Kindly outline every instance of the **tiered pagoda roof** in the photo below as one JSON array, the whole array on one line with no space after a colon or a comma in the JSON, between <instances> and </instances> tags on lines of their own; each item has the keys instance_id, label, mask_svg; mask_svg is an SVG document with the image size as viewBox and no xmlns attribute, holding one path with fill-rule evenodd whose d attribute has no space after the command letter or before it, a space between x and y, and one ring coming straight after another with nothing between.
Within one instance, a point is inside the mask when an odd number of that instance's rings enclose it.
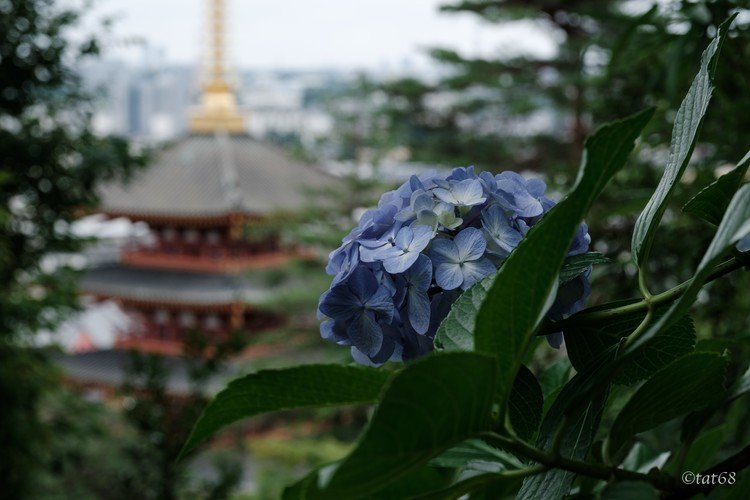
<instances>
[{"instance_id":1,"label":"tiered pagoda roof","mask_svg":"<svg viewBox=\"0 0 750 500\"><path fill-rule=\"evenodd\" d=\"M126 185L116 184L103 187L101 211L111 216L124 216L142 220L185 218L196 219L218 219L234 214L261 216L280 211L288 211L302 208L308 201L307 192L322 188L334 182L333 178L314 167L291 158L276 147L243 135L232 135L218 130L209 134L192 135L164 149L155 163Z\"/></svg>"}]
</instances>

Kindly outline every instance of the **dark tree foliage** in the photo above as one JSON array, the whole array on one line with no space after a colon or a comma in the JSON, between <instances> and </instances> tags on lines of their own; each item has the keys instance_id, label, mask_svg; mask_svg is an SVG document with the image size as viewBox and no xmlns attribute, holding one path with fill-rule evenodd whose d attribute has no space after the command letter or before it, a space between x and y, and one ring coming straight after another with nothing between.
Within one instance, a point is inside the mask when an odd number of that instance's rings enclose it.
<instances>
[{"instance_id":1,"label":"dark tree foliage","mask_svg":"<svg viewBox=\"0 0 750 500\"><path fill-rule=\"evenodd\" d=\"M124 176L142 163L141 157L131 153L126 140L97 137L90 128L92 99L81 91L81 82L71 67L79 58L97 55L98 47L95 39L73 44L67 38L68 31L79 22L79 13L61 7L50 0L2 0L0 4L0 401L0 445L3 455L0 465L0 475L4 495L11 498L25 498L37 466L43 463L44 441L48 434L39 422L38 403L50 389L53 376L43 356L25 347L31 342L29 335L41 328L52 328L65 312L76 307L76 296L72 270L62 265L55 255L79 250L84 242L70 232L70 224L78 214L96 205L95 184L100 181Z\"/></svg>"}]
</instances>

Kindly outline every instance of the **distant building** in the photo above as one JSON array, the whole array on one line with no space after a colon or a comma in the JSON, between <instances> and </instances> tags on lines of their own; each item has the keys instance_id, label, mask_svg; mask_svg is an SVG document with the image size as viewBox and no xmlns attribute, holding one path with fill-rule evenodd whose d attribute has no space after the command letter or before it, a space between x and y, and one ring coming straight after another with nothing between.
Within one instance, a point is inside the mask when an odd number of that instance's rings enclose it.
<instances>
[{"instance_id":1,"label":"distant building","mask_svg":"<svg viewBox=\"0 0 750 500\"><path fill-rule=\"evenodd\" d=\"M289 158L280 149L248 136L245 119L237 105L234 89L228 82L224 65L221 2L215 1L213 14L212 61L209 79L203 87L200 105L185 123L188 135L159 151L153 164L130 183L103 186L101 213L110 218L126 218L131 221L148 224L149 236L135 240L123 248L119 262L102 264L91 268L83 281L83 292L98 301L115 301L129 317L126 330L118 333L113 348L176 356L182 352L183 344L191 332L198 331L210 340L219 342L234 332L246 332L250 335L279 324L280 318L263 310L261 304L266 297L264 288L250 281L244 274L247 269L278 265L294 254L294 249L281 248L276 231L266 229L268 219L280 211L300 209L306 204L305 190L329 186L335 179L312 166ZM167 112L180 101L161 93L159 84L129 92L127 115L132 131L151 130L153 123L144 123L141 112L144 100L152 99ZM87 374L103 371L88 365L99 360L105 362L112 357L87 355ZM91 350L92 343L88 334L75 341L84 350ZM78 366L71 358L67 362L71 367Z\"/></svg>"}]
</instances>

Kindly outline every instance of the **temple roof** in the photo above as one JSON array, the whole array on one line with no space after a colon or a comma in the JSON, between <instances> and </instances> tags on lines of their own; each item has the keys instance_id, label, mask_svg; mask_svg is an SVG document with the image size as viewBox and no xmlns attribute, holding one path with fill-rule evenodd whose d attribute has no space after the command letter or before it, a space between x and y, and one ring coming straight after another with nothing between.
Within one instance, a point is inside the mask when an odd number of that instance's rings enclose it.
<instances>
[{"instance_id":1,"label":"temple roof","mask_svg":"<svg viewBox=\"0 0 750 500\"><path fill-rule=\"evenodd\" d=\"M111 264L90 269L82 280L81 287L84 292L96 295L142 301L191 304L204 306L223 305L239 302L251 304L261 302L268 297L268 292L261 287L254 285L242 276L129 267L116 264Z\"/></svg>"},{"instance_id":2,"label":"temple roof","mask_svg":"<svg viewBox=\"0 0 750 500\"><path fill-rule=\"evenodd\" d=\"M231 135L221 132L206 135L191 135L163 149L157 156L153 164L138 174L129 184L110 184L101 188L102 201L101 210L106 213L129 216L156 216L171 217L220 216L238 212L253 215L264 215L272 212L298 209L308 204L307 190L326 187L336 182L335 178L307 164L293 159L274 146L255 140L246 135Z\"/></svg>"}]
</instances>

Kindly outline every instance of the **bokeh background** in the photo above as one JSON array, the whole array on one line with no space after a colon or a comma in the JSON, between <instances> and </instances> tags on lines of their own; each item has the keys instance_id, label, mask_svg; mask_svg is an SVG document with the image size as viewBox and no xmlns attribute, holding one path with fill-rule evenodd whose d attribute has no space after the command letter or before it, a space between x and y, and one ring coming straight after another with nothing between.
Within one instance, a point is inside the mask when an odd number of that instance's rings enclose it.
<instances>
[{"instance_id":1,"label":"bokeh background","mask_svg":"<svg viewBox=\"0 0 750 500\"><path fill-rule=\"evenodd\" d=\"M189 155L196 136L190 121L212 81L212 1L0 0L0 435L0 498L279 498L282 488L313 467L343 457L366 420L368 407L283 413L232 426L181 463L174 459L205 402L231 378L262 369L314 362L350 362L348 349L325 344L318 334L317 299L331 279L324 273L325 257L380 193L427 169L474 165L481 170L510 170L542 178L558 195L571 185L586 136L598 125L655 104L658 110L633 158L594 207L588 220L594 248L614 261L594 270L590 305L638 295L628 247L634 220L658 181L666 157L673 116L698 67L700 55L722 20L739 10L720 61L716 91L695 152L656 243L652 290L663 290L689 278L713 232L709 226L680 213L681 204L739 160L750 146L750 5L745 0L455 0L338 0L225 0L221 80L232 89L250 148L230 146L236 163L280 181L272 201L248 217L207 224L201 210L188 216L179 211L194 200L164 186L180 182L184 172L177 169L158 182L147 176L165 166L164 152L174 150L185 168L219 173L218 153ZM750 355L750 277L737 272L702 291L695 317L699 344L741 360ZM177 218L112 209L112 186L136 185L149 178L151 198L183 214ZM750 407L745 402L717 415L715 442L729 451L747 441ZM187 308L181 294L232 293L230 314L209 299ZM291 195L284 172L297 168L323 181ZM563 351L540 346L532 363L537 368L565 357ZM642 452L655 456L669 445L655 432L645 435ZM608 414L623 400L614 392ZM243 261L229 272L220 265Z\"/></svg>"}]
</instances>

